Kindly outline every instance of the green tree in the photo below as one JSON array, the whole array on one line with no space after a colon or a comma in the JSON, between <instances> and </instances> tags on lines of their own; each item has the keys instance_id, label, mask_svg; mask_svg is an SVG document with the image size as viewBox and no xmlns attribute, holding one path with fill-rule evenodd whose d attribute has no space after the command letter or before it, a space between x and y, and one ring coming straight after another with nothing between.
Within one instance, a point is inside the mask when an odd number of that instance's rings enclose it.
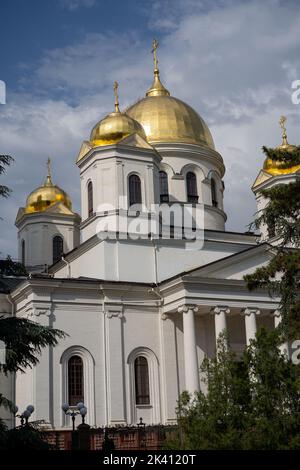
<instances>
[{"instance_id":1,"label":"green tree","mask_svg":"<svg viewBox=\"0 0 300 470\"><path fill-rule=\"evenodd\" d=\"M13 158L11 156L7 155L0 155L0 175L4 173L7 166L8 166L13 162ZM6 185L0 185L0 196L4 197L8 197L11 191Z\"/></svg>"},{"instance_id":2,"label":"green tree","mask_svg":"<svg viewBox=\"0 0 300 470\"><path fill-rule=\"evenodd\" d=\"M219 338L217 357L210 359L206 358L201 367L205 392L200 392L192 396L186 392L180 398L177 409L178 423L178 436L166 444L169 448L201 450L226 449L300 449L300 404L299 367L288 360L281 353L279 347L280 339L278 330L268 332L262 329L258 332L257 337L246 349L243 355L239 360L227 347L226 337Z\"/></svg>"},{"instance_id":3,"label":"green tree","mask_svg":"<svg viewBox=\"0 0 300 470\"><path fill-rule=\"evenodd\" d=\"M0 373L7 374L17 372L23 372L28 367L32 367L39 362L39 356L43 348L57 345L59 339L63 339L66 335L63 331L49 327L45 327L27 319L12 316L10 317L0 317L0 341L4 341L6 348L6 360L4 364L0 364ZM31 441L31 447L34 447L34 442L39 445L38 441L41 437L37 430L34 430L30 427L23 429L19 432L7 431L5 424L0 417L0 447L6 446L5 441L11 448L18 435L19 443L21 443L28 438L27 444ZM14 263L9 256L0 266L2 277L26 275L26 271L20 263ZM10 165L13 159L6 155L0 155L0 174L4 172L6 166ZM13 403L0 393L0 406L3 406L13 411ZM0 186L0 196L5 197L9 197L10 189L5 186ZM27 438L25 439L25 433Z\"/></svg>"},{"instance_id":4,"label":"green tree","mask_svg":"<svg viewBox=\"0 0 300 470\"><path fill-rule=\"evenodd\" d=\"M271 296L277 296L281 299L280 306L282 318L281 330L284 338L293 339L300 334L300 300L299 296L300 278L300 182L299 179L292 183L276 185L272 188L261 191L262 195L268 199L267 207L258 215L253 224L258 230L263 223L276 234L277 240L273 247L274 256L267 265L257 269L253 274L244 276L250 290L261 288L267 289ZM266 156L276 162L278 167L284 169L300 165L300 147L289 146L288 149L280 148L274 149L262 147Z\"/></svg>"},{"instance_id":5,"label":"green tree","mask_svg":"<svg viewBox=\"0 0 300 470\"><path fill-rule=\"evenodd\" d=\"M0 260L0 280L2 276L24 276L28 275L28 274L25 267L22 263L13 261L11 257L7 256L8 257L4 260Z\"/></svg>"}]
</instances>

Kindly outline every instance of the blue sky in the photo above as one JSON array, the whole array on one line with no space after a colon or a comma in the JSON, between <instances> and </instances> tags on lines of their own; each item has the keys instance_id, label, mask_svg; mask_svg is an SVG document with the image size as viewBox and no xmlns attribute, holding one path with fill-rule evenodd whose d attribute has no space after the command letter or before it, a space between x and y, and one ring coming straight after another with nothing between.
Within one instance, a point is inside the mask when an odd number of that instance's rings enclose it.
<instances>
[{"instance_id":1,"label":"blue sky","mask_svg":"<svg viewBox=\"0 0 300 470\"><path fill-rule=\"evenodd\" d=\"M250 188L263 162L262 145L276 145L280 144L279 115L288 115L288 136L291 143L299 143L300 106L291 103L291 82L300 78L299 1L259 0L125 0L121 1L93 0L0 0L0 80L5 80L7 87L7 105L0 105L0 151L14 156L15 162L2 180L14 190L10 198L0 202L0 252L3 257L9 252L16 257L16 233L14 221L18 207L23 206L28 194L44 180L46 157L52 156L55 182L66 190L72 198L75 210L80 211L79 171L74 163L82 141L88 138L92 126L113 107L112 85L115 79L119 81L121 106L125 107L143 96L151 81L152 75L151 41L154 36L160 41L159 64L164 83L173 95L187 102L197 110L210 127L218 151L222 154L226 166L225 185L225 208L228 215L227 230L245 231L255 211L255 202Z\"/></svg>"}]
</instances>

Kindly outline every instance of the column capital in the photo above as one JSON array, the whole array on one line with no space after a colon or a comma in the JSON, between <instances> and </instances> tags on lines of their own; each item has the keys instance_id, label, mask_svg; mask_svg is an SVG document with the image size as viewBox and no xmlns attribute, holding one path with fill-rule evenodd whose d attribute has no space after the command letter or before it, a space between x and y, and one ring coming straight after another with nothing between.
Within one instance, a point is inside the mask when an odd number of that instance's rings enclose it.
<instances>
[{"instance_id":1,"label":"column capital","mask_svg":"<svg viewBox=\"0 0 300 470\"><path fill-rule=\"evenodd\" d=\"M281 317L281 311L278 309L274 309L276 310L272 311L271 315L274 317Z\"/></svg>"},{"instance_id":2,"label":"column capital","mask_svg":"<svg viewBox=\"0 0 300 470\"><path fill-rule=\"evenodd\" d=\"M241 310L241 315L250 316L252 314L258 315L260 314L260 310L258 308L252 307L248 307Z\"/></svg>"},{"instance_id":3,"label":"column capital","mask_svg":"<svg viewBox=\"0 0 300 470\"><path fill-rule=\"evenodd\" d=\"M230 312L230 308L227 306L215 306L217 307L212 307L210 311L211 314L217 314L217 315L223 312L224 313L228 315Z\"/></svg>"},{"instance_id":4,"label":"column capital","mask_svg":"<svg viewBox=\"0 0 300 470\"><path fill-rule=\"evenodd\" d=\"M124 315L123 314L123 307L121 306L105 306L104 315L109 319L116 317L122 319Z\"/></svg>"},{"instance_id":5,"label":"column capital","mask_svg":"<svg viewBox=\"0 0 300 470\"><path fill-rule=\"evenodd\" d=\"M198 306L194 305L193 305L185 304L187 305L183 305L179 307L178 307L177 311L180 313L188 313L186 312L191 311L195 313L198 311Z\"/></svg>"}]
</instances>

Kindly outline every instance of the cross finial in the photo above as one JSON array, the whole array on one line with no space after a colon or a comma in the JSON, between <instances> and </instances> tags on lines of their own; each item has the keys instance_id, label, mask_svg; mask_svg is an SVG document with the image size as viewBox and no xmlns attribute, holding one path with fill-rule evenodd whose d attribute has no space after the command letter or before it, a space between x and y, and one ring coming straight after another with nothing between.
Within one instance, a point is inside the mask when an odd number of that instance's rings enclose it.
<instances>
[{"instance_id":1,"label":"cross finial","mask_svg":"<svg viewBox=\"0 0 300 470\"><path fill-rule=\"evenodd\" d=\"M117 81L115 81L113 86L115 98L115 112L120 112L119 105L118 88L119 86Z\"/></svg>"},{"instance_id":2,"label":"cross finial","mask_svg":"<svg viewBox=\"0 0 300 470\"><path fill-rule=\"evenodd\" d=\"M287 136L285 124L287 120L286 116L283 116L283 114L280 118L279 123L282 130L282 145L288 145L287 138Z\"/></svg>"},{"instance_id":3,"label":"cross finial","mask_svg":"<svg viewBox=\"0 0 300 470\"><path fill-rule=\"evenodd\" d=\"M158 65L157 52L156 52L159 45L158 41L154 38L152 42L152 48L151 52L153 53L154 67L154 71L157 71L158 69Z\"/></svg>"},{"instance_id":4,"label":"cross finial","mask_svg":"<svg viewBox=\"0 0 300 470\"><path fill-rule=\"evenodd\" d=\"M50 157L48 157L47 162L47 176L45 185L50 186L52 186L53 182L52 184L51 169L51 161Z\"/></svg>"}]
</instances>

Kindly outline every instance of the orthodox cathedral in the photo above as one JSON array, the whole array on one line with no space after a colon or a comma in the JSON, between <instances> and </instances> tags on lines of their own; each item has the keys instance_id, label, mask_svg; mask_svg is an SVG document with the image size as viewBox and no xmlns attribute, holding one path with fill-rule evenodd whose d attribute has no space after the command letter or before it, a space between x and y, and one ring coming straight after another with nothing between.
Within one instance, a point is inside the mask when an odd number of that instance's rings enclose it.
<instances>
[{"instance_id":1,"label":"orthodox cathedral","mask_svg":"<svg viewBox=\"0 0 300 470\"><path fill-rule=\"evenodd\" d=\"M226 214L223 204L225 166L206 123L192 107L170 94L160 80L154 41L154 79L145 97L123 112L119 109L118 90L115 82L115 110L95 124L89 139L83 142L76 161L80 174L81 196L81 215L74 213L69 195L52 180L50 162L45 183L29 194L25 206L19 209L15 222L18 232L19 257L30 274L26 278L0 278L0 310L2 314L28 318L43 325L63 330L68 336L55 347L43 349L39 364L33 368L1 380L1 392L11 397L22 412L29 404L34 406L33 420L44 420L50 428L60 429L72 425L62 409L64 402L71 407L83 401L87 409L86 422L92 426L136 424L141 417L146 424L170 424L176 421L176 403L182 391L194 392L203 388L200 366L205 356L212 357L215 353L217 339L222 330L227 332L231 348L239 354L263 324L270 329L280 322L277 299L262 290L249 292L242 276L269 262L275 237L265 227L261 227L261 234L229 232L225 230ZM300 166L280 170L274 161L266 160L252 187L259 211L267 204L260 191L278 184L293 182L300 177ZM181 219L172 210L200 206L202 226L195 229L197 237L182 236ZM288 142L283 119L281 123L283 131L281 148L292 148ZM158 235L151 230L150 220L158 221ZM163 206L169 211L158 214Z\"/></svg>"}]
</instances>

